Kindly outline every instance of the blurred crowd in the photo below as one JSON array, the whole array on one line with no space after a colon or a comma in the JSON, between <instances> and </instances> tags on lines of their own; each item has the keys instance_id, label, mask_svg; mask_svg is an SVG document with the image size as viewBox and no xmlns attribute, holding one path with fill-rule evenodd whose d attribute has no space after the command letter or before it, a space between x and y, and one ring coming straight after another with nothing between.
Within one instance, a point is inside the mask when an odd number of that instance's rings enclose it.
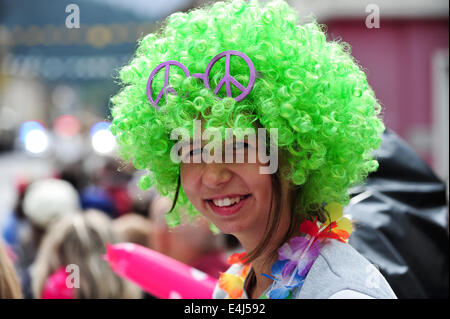
<instances>
[{"instance_id":1,"label":"blurred crowd","mask_svg":"<svg viewBox=\"0 0 450 319\"><path fill-rule=\"evenodd\" d=\"M173 230L167 226L164 216L171 206L171 199L162 196L154 189L144 192L137 188L136 183L139 173L110 157L96 175L88 177L84 174L81 163L62 168L54 175L36 180L18 179L16 183L17 196L14 208L2 218L0 253L0 298L155 298L143 291L136 285L117 276L103 258L107 244L130 242L150 248L200 270L216 278L227 269L226 257L238 246L233 238L226 238L224 234L215 235L211 232L209 223L200 217L193 223L186 222ZM76 265L79 276L79 289L68 289L67 278L71 273L69 265Z\"/></svg>"}]
</instances>

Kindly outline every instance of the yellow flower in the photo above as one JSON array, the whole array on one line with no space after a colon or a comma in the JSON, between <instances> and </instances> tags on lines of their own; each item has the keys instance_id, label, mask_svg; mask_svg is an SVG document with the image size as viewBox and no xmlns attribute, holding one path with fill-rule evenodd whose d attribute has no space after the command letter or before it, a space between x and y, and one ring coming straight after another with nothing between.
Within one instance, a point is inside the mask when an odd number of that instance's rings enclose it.
<instances>
[{"instance_id":1,"label":"yellow flower","mask_svg":"<svg viewBox=\"0 0 450 319\"><path fill-rule=\"evenodd\" d=\"M238 299L242 297L243 291L244 282L250 268L250 264L246 264L243 268L239 270L238 274L222 273L219 278L218 284L221 289L225 291L230 299ZM242 260L245 260L245 252L240 254L234 254L228 259L229 263L234 264L243 264Z\"/></svg>"},{"instance_id":2,"label":"yellow flower","mask_svg":"<svg viewBox=\"0 0 450 319\"><path fill-rule=\"evenodd\" d=\"M321 228L321 230L325 228L325 232L329 232L327 237L337 239L343 242L347 242L349 237L353 230L353 226L351 221L347 218L343 216L343 209L341 205L337 202L333 202L326 205L325 209L328 213L326 221Z\"/></svg>"}]
</instances>

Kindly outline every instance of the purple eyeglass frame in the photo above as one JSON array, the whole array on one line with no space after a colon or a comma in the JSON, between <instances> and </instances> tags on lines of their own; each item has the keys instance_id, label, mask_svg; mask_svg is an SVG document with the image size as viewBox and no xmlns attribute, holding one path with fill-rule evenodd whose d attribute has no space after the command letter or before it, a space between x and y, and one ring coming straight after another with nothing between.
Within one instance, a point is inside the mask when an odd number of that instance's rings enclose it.
<instances>
[{"instance_id":1,"label":"purple eyeglass frame","mask_svg":"<svg viewBox=\"0 0 450 319\"><path fill-rule=\"evenodd\" d=\"M217 86L214 90L214 94L217 94L223 85L224 83L226 86L226 92L228 97L232 97L231 88L231 84L237 87L242 93L234 98L237 102L243 100L250 92L253 88L256 76L256 71L253 63L247 55L239 51L233 50L229 50L218 54L210 61L205 70L205 73L196 73L191 75L204 81L204 87L210 89L209 76L211 70L214 64L221 58L226 57L225 68L225 75L219 82ZM169 86L169 74L170 66L174 65L182 69L187 78L191 76L189 70L181 63L175 60L171 60L162 63L155 67L148 78L146 90L147 92L147 98L156 110L160 109L158 104L162 96L170 92L176 94L176 92L173 88ZM246 88L238 82L234 77L230 75L230 63L231 55L240 56L247 64L250 71L250 80ZM156 74L165 67L165 73L164 86L159 93L156 99L153 101L152 88L153 80Z\"/></svg>"}]
</instances>

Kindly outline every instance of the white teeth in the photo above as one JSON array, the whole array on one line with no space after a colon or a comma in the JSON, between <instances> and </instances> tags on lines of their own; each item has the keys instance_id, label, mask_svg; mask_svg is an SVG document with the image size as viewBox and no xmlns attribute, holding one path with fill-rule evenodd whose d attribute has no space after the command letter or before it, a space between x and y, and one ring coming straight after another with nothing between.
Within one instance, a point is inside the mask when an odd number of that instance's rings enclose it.
<instances>
[{"instance_id":1,"label":"white teeth","mask_svg":"<svg viewBox=\"0 0 450 319\"><path fill-rule=\"evenodd\" d=\"M213 203L217 206L221 207L226 206L230 206L236 203L239 203L241 199L240 197L233 197L235 198L231 198L215 199L214 198Z\"/></svg>"}]
</instances>

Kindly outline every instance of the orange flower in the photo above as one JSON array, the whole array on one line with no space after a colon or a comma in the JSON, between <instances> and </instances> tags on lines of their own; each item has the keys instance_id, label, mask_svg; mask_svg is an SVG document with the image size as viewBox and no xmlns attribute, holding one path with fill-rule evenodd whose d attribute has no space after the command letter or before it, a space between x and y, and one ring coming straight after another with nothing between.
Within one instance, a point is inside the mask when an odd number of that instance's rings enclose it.
<instances>
[{"instance_id":1,"label":"orange flower","mask_svg":"<svg viewBox=\"0 0 450 319\"><path fill-rule=\"evenodd\" d=\"M231 264L235 264L237 263L242 264L246 263L248 259L247 256L246 252L241 252L243 253L236 253L232 255L228 258L227 263Z\"/></svg>"},{"instance_id":2,"label":"orange flower","mask_svg":"<svg viewBox=\"0 0 450 319\"><path fill-rule=\"evenodd\" d=\"M242 297L243 291L243 287L245 279L248 273L250 268L250 263L241 268L237 274L223 273L220 275L218 283L219 287L227 293L230 299L238 299ZM230 264L243 264L247 261L247 257L245 252L241 253L236 253L229 257L227 261Z\"/></svg>"}]
</instances>

